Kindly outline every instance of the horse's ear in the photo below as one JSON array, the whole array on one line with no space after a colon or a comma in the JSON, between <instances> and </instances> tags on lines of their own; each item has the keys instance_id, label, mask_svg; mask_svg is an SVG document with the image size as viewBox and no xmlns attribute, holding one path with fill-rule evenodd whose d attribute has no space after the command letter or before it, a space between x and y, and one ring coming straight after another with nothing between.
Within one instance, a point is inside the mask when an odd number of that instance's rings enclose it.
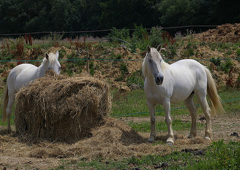
<instances>
[{"instance_id":1,"label":"horse's ear","mask_svg":"<svg viewBox=\"0 0 240 170\"><path fill-rule=\"evenodd\" d=\"M49 60L49 56L46 52L46 59Z\"/></svg>"},{"instance_id":2,"label":"horse's ear","mask_svg":"<svg viewBox=\"0 0 240 170\"><path fill-rule=\"evenodd\" d=\"M59 56L59 51L57 51L56 53L56 57L58 60Z\"/></svg>"},{"instance_id":3,"label":"horse's ear","mask_svg":"<svg viewBox=\"0 0 240 170\"><path fill-rule=\"evenodd\" d=\"M157 51L160 52L161 48L161 44L159 44L157 48Z\"/></svg>"},{"instance_id":4,"label":"horse's ear","mask_svg":"<svg viewBox=\"0 0 240 170\"><path fill-rule=\"evenodd\" d=\"M150 53L151 48L148 44L147 48L147 52Z\"/></svg>"}]
</instances>

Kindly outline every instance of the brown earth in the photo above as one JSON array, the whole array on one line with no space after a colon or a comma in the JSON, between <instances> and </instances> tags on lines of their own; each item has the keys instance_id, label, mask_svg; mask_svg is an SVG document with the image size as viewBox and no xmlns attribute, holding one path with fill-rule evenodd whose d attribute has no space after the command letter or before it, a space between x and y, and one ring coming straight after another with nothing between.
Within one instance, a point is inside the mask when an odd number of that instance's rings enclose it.
<instances>
[{"instance_id":1,"label":"brown earth","mask_svg":"<svg viewBox=\"0 0 240 170\"><path fill-rule=\"evenodd\" d=\"M204 41L210 42L208 41L215 42L230 42L234 43L239 42L240 38L240 24L238 23L234 23L236 24L227 24L221 25L216 27L216 29L211 29L205 32L198 35L197 36Z\"/></svg>"}]
</instances>

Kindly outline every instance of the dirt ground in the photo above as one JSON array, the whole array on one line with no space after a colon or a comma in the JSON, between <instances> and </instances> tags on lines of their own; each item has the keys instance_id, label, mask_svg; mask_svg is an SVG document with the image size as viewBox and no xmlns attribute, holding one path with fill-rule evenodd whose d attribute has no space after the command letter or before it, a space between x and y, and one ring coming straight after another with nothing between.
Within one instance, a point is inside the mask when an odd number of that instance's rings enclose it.
<instances>
[{"instance_id":1,"label":"dirt ground","mask_svg":"<svg viewBox=\"0 0 240 170\"><path fill-rule=\"evenodd\" d=\"M150 123L148 118L122 118L118 119L112 118L108 118L105 125L91 130L92 136L88 138L83 139L78 142L71 144L51 142L40 140L34 144L23 140L16 136L13 131L10 135L7 132L6 127L1 127L0 132L0 169L6 168L9 169L50 169L62 165L62 161L65 160L71 162L76 162L81 160L85 160L89 161L96 158L111 159L119 160L125 157L129 157L133 156L139 157L150 154L159 154L164 155L172 152L173 151L179 151L183 149L200 149L210 145L212 142L203 139L204 133L204 128L200 128L198 131L198 136L193 140L187 138L190 129L186 131L174 131L175 135L175 144L171 146L165 144L166 138L166 133L162 133L158 132L156 142L152 144L147 142L150 133L140 133L135 131L130 127L126 125L129 121L138 122L146 121ZM240 118L239 114L227 114L213 117L213 141L217 141L222 139L226 142L233 141L240 141L240 137L230 135L235 132L240 134L239 130ZM190 116L175 116L185 122L190 121ZM200 119L201 116L198 116L198 123L203 123L205 126L205 120ZM157 121L163 121L164 117L157 117Z\"/></svg>"}]
</instances>

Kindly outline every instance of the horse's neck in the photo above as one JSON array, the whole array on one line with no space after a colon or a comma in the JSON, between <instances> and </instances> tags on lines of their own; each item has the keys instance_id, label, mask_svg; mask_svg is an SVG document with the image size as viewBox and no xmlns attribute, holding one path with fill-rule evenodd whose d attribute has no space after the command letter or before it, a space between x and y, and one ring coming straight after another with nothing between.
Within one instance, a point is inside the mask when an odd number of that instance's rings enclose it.
<instances>
[{"instance_id":1,"label":"horse's neck","mask_svg":"<svg viewBox=\"0 0 240 170\"><path fill-rule=\"evenodd\" d=\"M43 62L38 68L38 73L37 77L40 78L38 77L43 77L47 71L48 69L48 63L47 62L45 63Z\"/></svg>"}]
</instances>

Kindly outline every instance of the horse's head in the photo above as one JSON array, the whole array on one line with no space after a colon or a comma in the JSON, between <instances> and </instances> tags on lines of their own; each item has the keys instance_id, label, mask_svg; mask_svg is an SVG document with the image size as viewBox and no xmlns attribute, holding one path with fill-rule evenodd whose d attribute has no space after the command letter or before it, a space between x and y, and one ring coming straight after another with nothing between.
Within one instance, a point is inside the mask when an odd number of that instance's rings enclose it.
<instances>
[{"instance_id":1,"label":"horse's head","mask_svg":"<svg viewBox=\"0 0 240 170\"><path fill-rule=\"evenodd\" d=\"M146 62L148 68L147 68L150 73L154 76L156 84L159 85L161 85L163 83L164 77L162 73L163 62L164 63L165 63L162 58L159 52L161 48L161 45L159 45L156 49L149 46L147 48L147 52L148 52L146 56L145 62Z\"/></svg>"},{"instance_id":2,"label":"horse's head","mask_svg":"<svg viewBox=\"0 0 240 170\"><path fill-rule=\"evenodd\" d=\"M46 52L46 58L49 62L48 63L48 67L49 71L51 68L56 74L60 74L61 65L60 64L58 60L59 56L59 52L57 50L56 54L52 53L47 54Z\"/></svg>"}]
</instances>

